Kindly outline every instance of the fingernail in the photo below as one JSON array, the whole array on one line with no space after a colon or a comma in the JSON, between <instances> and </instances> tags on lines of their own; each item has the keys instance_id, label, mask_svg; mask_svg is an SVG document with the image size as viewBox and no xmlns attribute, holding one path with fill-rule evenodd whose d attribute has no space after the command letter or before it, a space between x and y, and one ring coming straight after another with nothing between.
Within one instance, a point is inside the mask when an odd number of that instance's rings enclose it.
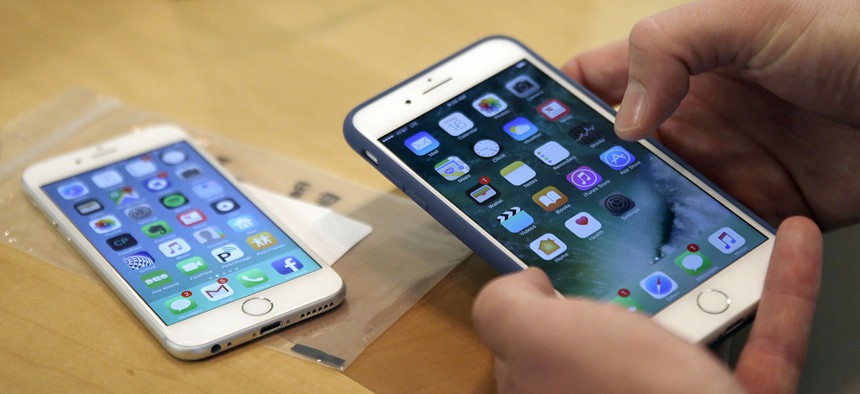
<instances>
[{"instance_id":1,"label":"fingernail","mask_svg":"<svg viewBox=\"0 0 860 394\"><path fill-rule=\"evenodd\" d=\"M640 128L642 119L647 105L647 100L644 87L638 82L634 80L630 80L622 100L616 119L615 127L616 133L622 136L629 134L636 129Z\"/></svg>"}]
</instances>

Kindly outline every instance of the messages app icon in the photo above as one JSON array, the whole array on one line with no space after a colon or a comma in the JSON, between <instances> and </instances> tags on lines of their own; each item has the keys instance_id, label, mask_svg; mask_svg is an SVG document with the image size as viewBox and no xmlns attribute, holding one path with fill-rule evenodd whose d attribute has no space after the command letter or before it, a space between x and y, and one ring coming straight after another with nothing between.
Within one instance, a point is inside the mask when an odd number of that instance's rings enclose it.
<instances>
[{"instance_id":1,"label":"messages app icon","mask_svg":"<svg viewBox=\"0 0 860 394\"><path fill-rule=\"evenodd\" d=\"M412 152L419 156L423 156L439 147L439 142L428 133L424 131L422 131L406 139L405 144Z\"/></svg>"}]
</instances>

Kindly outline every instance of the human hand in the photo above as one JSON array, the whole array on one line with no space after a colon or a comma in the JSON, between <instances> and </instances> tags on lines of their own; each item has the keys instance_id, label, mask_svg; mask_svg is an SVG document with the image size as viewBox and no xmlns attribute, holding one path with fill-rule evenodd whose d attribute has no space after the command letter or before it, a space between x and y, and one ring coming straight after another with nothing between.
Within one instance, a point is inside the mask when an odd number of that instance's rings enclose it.
<instances>
[{"instance_id":1,"label":"human hand","mask_svg":"<svg viewBox=\"0 0 860 394\"><path fill-rule=\"evenodd\" d=\"M579 55L570 61L562 70L612 105L621 103L615 129L623 139L640 139L655 131L661 142L773 225L794 214L812 217L824 230L860 221L860 134L860 53L856 48L860 38L860 4L855 0L824 1L804 0L706 0L678 7L640 21L631 32L629 42L620 42Z\"/></svg>"},{"instance_id":2,"label":"human hand","mask_svg":"<svg viewBox=\"0 0 860 394\"><path fill-rule=\"evenodd\" d=\"M733 374L704 348L687 342L665 330L644 315L629 312L619 306L580 299L561 299L556 296L547 277L537 268L495 279L480 291L473 307L474 328L496 357L495 370L499 392L740 392L745 389L751 392L775 393L795 391L803 363L820 281L822 241L818 228L807 218L791 218L780 225L757 315L749 339Z\"/></svg>"}]
</instances>

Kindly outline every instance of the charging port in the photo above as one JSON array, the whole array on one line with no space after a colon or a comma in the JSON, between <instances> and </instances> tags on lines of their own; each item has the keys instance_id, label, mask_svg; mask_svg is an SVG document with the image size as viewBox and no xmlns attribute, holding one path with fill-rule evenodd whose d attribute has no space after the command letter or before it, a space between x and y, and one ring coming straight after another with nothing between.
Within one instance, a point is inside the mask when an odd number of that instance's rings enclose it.
<instances>
[{"instance_id":1,"label":"charging port","mask_svg":"<svg viewBox=\"0 0 860 394\"><path fill-rule=\"evenodd\" d=\"M276 330L282 326L282 322L276 322L263 327L260 331L260 336L265 335L275 330Z\"/></svg>"}]
</instances>

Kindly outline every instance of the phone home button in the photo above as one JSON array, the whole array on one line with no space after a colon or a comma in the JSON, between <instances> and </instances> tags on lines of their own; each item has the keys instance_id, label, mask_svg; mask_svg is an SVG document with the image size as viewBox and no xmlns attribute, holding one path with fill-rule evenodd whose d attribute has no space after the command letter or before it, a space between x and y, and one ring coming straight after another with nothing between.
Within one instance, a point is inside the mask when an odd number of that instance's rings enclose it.
<instances>
[{"instance_id":1,"label":"phone home button","mask_svg":"<svg viewBox=\"0 0 860 394\"><path fill-rule=\"evenodd\" d=\"M252 298L245 301L242 305L242 311L247 314L253 316L259 316L264 315L272 310L273 306L272 302L265 298Z\"/></svg>"},{"instance_id":2,"label":"phone home button","mask_svg":"<svg viewBox=\"0 0 860 394\"><path fill-rule=\"evenodd\" d=\"M727 310L731 303L731 299L724 293L718 290L713 289L709 289L700 293L697 298L697 303L700 309L709 314L719 314Z\"/></svg>"}]
</instances>

